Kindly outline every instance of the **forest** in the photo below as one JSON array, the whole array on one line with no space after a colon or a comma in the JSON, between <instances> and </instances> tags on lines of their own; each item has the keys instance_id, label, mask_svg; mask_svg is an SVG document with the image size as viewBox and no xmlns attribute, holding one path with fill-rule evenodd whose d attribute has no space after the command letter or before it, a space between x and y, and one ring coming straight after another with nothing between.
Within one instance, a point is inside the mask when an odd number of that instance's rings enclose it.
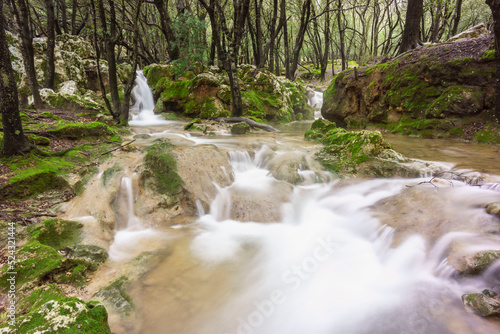
<instances>
[{"instance_id":1,"label":"forest","mask_svg":"<svg viewBox=\"0 0 500 334\"><path fill-rule=\"evenodd\" d=\"M499 333L500 305L500 0L0 0L0 333L115 333L244 334Z\"/></svg>"}]
</instances>

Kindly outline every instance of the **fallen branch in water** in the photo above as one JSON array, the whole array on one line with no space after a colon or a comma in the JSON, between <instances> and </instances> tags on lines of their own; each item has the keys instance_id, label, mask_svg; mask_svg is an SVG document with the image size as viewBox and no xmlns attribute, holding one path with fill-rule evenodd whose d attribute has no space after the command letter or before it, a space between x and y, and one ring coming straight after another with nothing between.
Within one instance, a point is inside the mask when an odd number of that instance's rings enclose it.
<instances>
[{"instance_id":1,"label":"fallen branch in water","mask_svg":"<svg viewBox=\"0 0 500 334\"><path fill-rule=\"evenodd\" d=\"M115 148L108 151L100 155L101 156L105 155L117 150L126 146L136 141L135 139L127 143Z\"/></svg>"},{"instance_id":2,"label":"fallen branch in water","mask_svg":"<svg viewBox=\"0 0 500 334\"><path fill-rule=\"evenodd\" d=\"M223 118L219 117L217 118L213 118L212 120L219 122L236 123L243 122L247 123L250 127L255 128L259 128L269 132L280 132L279 130L269 125L263 124L247 118L239 117L231 117Z\"/></svg>"}]
</instances>

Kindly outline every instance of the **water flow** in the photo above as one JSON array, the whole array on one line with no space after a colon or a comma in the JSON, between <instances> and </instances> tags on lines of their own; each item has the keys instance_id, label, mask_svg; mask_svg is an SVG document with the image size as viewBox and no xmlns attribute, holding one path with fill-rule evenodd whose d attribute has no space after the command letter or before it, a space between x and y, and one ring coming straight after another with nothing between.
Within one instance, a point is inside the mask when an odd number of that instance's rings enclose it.
<instances>
[{"instance_id":1,"label":"water flow","mask_svg":"<svg viewBox=\"0 0 500 334\"><path fill-rule=\"evenodd\" d=\"M323 102L323 94L324 93L315 91L310 95L308 99L309 104L315 109L315 114L314 112L315 119L321 118L321 109Z\"/></svg>"},{"instance_id":2,"label":"water flow","mask_svg":"<svg viewBox=\"0 0 500 334\"><path fill-rule=\"evenodd\" d=\"M150 88L148 85L147 80L142 71L137 71L137 74L135 82L136 84L133 89L132 93L135 99L135 104L131 107L130 111L132 118L129 122L130 125L135 126L152 126L169 124L173 122L164 120L160 115L155 115L154 112L155 105L152 93Z\"/></svg>"},{"instance_id":3,"label":"water flow","mask_svg":"<svg viewBox=\"0 0 500 334\"><path fill-rule=\"evenodd\" d=\"M110 260L119 261L130 259L138 255L147 249L144 248L154 248L153 246L157 241L163 237L163 234L150 228L145 227L141 219L135 215L134 203L133 186L132 179L128 177L123 177L117 199L116 223L117 229L113 242L110 246L109 251Z\"/></svg>"}]
</instances>

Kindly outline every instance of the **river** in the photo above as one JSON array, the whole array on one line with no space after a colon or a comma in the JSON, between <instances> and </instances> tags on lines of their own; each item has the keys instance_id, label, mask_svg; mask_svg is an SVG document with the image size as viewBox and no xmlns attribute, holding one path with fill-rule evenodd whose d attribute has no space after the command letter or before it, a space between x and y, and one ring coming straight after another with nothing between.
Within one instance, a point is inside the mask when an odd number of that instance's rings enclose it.
<instances>
[{"instance_id":1,"label":"river","mask_svg":"<svg viewBox=\"0 0 500 334\"><path fill-rule=\"evenodd\" d=\"M244 334L425 333L499 333L500 321L485 319L465 310L461 300L462 294L476 292L486 288L500 292L500 262L481 275L465 278L458 275L448 261L452 248L456 258L482 250L500 250L500 220L484 211L488 203L500 200L500 192L491 189L469 186L458 181L438 186L420 183L430 179L335 179L327 173L317 173L304 167L297 172L302 181L294 184L275 178L270 168L289 159L309 159L317 144L303 141L303 132L311 123L301 122L282 127L282 132L232 136L222 133L209 137L191 136L183 130L183 122L165 121L152 113L153 106L143 102L136 107L131 123L134 134L149 134L151 138L135 142L139 148L149 146L154 139L165 138L179 146L214 145L226 152L234 177L234 182L218 189L208 208L199 207L197 214L153 227L141 217L133 199L138 190L134 174L124 172L114 209L125 211L110 248L111 260L96 274L104 277L134 266L141 254L152 254L145 270L129 284L128 292L134 301L135 311L131 317L125 319L110 311L110 324L114 333ZM454 163L483 172L500 175L498 147L458 142L410 138L388 135L388 139L396 149L410 157ZM140 155L124 159L129 153L123 152L116 155L125 161L125 171L140 163Z\"/></svg>"}]
</instances>

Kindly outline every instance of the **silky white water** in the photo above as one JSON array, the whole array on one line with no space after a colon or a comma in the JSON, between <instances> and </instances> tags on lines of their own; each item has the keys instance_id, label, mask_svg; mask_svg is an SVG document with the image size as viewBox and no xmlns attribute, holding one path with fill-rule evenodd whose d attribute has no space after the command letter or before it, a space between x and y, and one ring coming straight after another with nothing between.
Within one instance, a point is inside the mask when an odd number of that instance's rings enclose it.
<instances>
[{"instance_id":1,"label":"silky white water","mask_svg":"<svg viewBox=\"0 0 500 334\"><path fill-rule=\"evenodd\" d=\"M323 94L322 92L314 91L308 99L308 103L315 109L314 115L315 119L321 118L321 109L323 102Z\"/></svg>"},{"instance_id":2,"label":"silky white water","mask_svg":"<svg viewBox=\"0 0 500 334\"><path fill-rule=\"evenodd\" d=\"M163 242L164 234L151 228L145 227L140 218L136 216L135 211L134 198L132 180L130 177L122 177L121 186L117 198L116 231L113 242L109 248L109 256L112 261L121 261L130 259L149 249L153 249Z\"/></svg>"},{"instance_id":3,"label":"silky white water","mask_svg":"<svg viewBox=\"0 0 500 334\"><path fill-rule=\"evenodd\" d=\"M173 121L166 121L161 116L154 113L155 104L151 90L147 83L147 80L142 71L137 71L137 74L135 82L136 84L132 91L135 101L134 105L130 109L131 119L128 123L132 126L154 126L170 124Z\"/></svg>"}]
</instances>

